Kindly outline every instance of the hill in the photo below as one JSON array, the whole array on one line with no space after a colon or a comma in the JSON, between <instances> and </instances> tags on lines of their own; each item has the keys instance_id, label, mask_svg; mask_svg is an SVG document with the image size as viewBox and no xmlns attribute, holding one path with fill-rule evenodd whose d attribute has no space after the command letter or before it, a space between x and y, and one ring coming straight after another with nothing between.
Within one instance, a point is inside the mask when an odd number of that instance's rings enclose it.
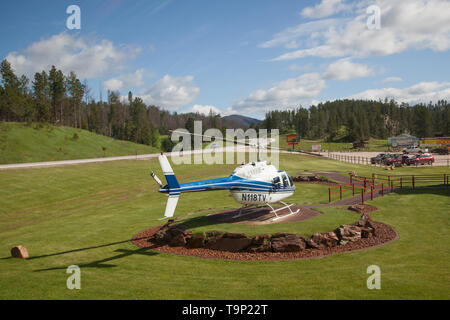
<instances>
[{"instance_id":1,"label":"hill","mask_svg":"<svg viewBox=\"0 0 450 320\"><path fill-rule=\"evenodd\" d=\"M254 118L238 115L229 115L231 116L226 116L221 118L223 125L228 128L241 128L246 129L250 127L252 125L256 125L262 122L263 121Z\"/></svg>"},{"instance_id":2,"label":"hill","mask_svg":"<svg viewBox=\"0 0 450 320\"><path fill-rule=\"evenodd\" d=\"M67 127L61 127L37 124L27 125L24 123L0 122L0 164L35 162L79 159L129 155L153 153L159 152L158 148L151 147L126 141L117 140L101 135L84 130Z\"/></svg>"}]
</instances>

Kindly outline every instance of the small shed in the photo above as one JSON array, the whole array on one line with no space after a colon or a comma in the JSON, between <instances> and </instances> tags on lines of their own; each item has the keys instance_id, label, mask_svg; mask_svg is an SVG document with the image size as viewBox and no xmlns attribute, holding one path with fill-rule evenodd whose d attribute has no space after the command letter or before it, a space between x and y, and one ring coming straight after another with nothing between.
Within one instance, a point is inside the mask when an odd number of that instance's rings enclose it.
<instances>
[{"instance_id":1,"label":"small shed","mask_svg":"<svg viewBox=\"0 0 450 320\"><path fill-rule=\"evenodd\" d=\"M357 149L362 148L366 147L365 146L365 141L361 140L357 140L359 141L355 141L351 144L353 144L353 148Z\"/></svg>"}]
</instances>

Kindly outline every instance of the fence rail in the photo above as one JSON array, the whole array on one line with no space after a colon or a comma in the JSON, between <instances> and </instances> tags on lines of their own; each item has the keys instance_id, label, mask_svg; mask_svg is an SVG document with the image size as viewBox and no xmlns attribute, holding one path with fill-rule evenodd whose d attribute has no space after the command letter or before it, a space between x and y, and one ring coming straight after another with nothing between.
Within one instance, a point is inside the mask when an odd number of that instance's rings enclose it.
<instances>
[{"instance_id":1,"label":"fence rail","mask_svg":"<svg viewBox=\"0 0 450 320\"><path fill-rule=\"evenodd\" d=\"M441 186L450 187L450 174L409 175L396 175L372 174L372 177L363 177L350 175L350 183L329 187L329 203L336 201L334 195L339 194L339 200L343 200L346 192L351 191L353 197L360 192L362 205L369 197L371 201L377 193L382 196L389 192L393 192L396 188L401 189L409 187L409 188L414 189L418 187L432 187Z\"/></svg>"}]
</instances>

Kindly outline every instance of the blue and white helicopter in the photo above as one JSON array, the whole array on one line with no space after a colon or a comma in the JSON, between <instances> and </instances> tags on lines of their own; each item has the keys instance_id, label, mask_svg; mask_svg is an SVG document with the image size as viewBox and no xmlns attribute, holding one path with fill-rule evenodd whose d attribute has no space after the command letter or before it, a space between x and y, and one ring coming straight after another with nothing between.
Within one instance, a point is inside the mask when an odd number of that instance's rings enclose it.
<instances>
[{"instance_id":1,"label":"blue and white helicopter","mask_svg":"<svg viewBox=\"0 0 450 320\"><path fill-rule=\"evenodd\" d=\"M162 170L168 184L163 185L160 179L151 171L151 175L160 187L159 192L169 195L163 219L173 217L181 193L204 191L223 190L229 190L238 203L243 204L235 218L242 216L242 209L251 206L267 205L275 216L271 221L275 221L298 213L301 210L292 211L293 204L286 204L283 200L293 195L295 191L295 186L292 179L286 171L280 170L264 161L251 162L240 166L235 169L230 176L220 178L198 181L180 184L177 179L168 160L167 156L162 153L158 158ZM275 209L270 205L276 203L282 203L283 207ZM289 213L281 216L276 213L288 209Z\"/></svg>"}]
</instances>

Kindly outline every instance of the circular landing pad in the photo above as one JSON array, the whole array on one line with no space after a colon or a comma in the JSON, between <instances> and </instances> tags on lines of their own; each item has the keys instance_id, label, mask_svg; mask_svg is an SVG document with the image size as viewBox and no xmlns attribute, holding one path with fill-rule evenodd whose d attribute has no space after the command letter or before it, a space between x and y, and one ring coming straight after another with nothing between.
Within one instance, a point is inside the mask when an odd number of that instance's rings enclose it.
<instances>
[{"instance_id":1,"label":"circular landing pad","mask_svg":"<svg viewBox=\"0 0 450 320\"><path fill-rule=\"evenodd\" d=\"M281 223L294 222L306 220L319 216L322 213L303 206L292 206L291 209L293 212L300 210L299 212L288 216L287 215L290 214L289 208L276 213L280 217L286 216L286 217L272 221L276 217L274 213L272 213L270 208L266 207L248 208L242 209L240 217L239 214L239 209L235 209L227 211L218 212L207 215L207 217L216 223L232 223L248 225L261 225Z\"/></svg>"}]
</instances>

